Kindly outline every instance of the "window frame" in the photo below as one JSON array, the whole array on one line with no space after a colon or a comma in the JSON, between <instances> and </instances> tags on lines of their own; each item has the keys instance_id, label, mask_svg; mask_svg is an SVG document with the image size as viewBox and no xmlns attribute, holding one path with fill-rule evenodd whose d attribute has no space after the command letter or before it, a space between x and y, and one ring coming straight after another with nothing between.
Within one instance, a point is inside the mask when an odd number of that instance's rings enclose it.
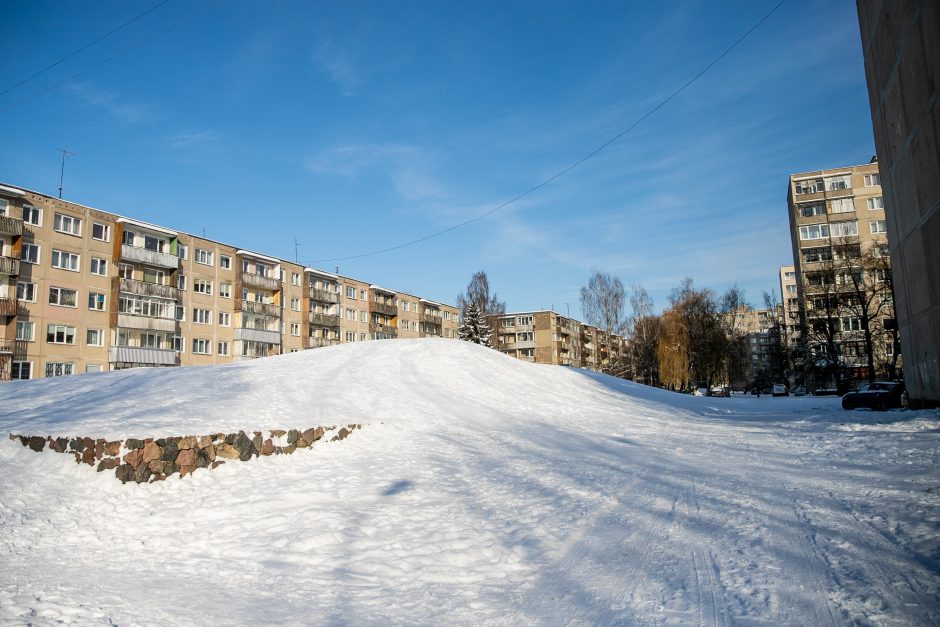
<instances>
[{"instance_id":1,"label":"window frame","mask_svg":"<svg viewBox=\"0 0 940 627\"><path fill-rule=\"evenodd\" d=\"M53 248L50 257L50 264L52 268L73 272L80 272L80 263L81 255L70 251L61 250ZM56 265L57 263L61 264L64 260L73 260L72 267L68 267L61 265Z\"/></svg>"},{"instance_id":2,"label":"window frame","mask_svg":"<svg viewBox=\"0 0 940 627\"><path fill-rule=\"evenodd\" d=\"M49 298L48 305L70 308L77 308L78 296L78 290L69 288L64 288L56 286L49 286ZM66 304L62 304L62 297L64 293L71 293L73 296L73 305ZM56 297L55 302L53 302L53 294L55 291Z\"/></svg>"}]
</instances>

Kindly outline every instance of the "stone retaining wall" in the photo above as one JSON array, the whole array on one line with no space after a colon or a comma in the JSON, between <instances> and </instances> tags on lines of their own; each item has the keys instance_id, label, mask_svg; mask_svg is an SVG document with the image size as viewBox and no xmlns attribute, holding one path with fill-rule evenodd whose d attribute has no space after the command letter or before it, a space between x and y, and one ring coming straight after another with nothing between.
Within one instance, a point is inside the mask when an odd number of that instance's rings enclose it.
<instances>
[{"instance_id":1,"label":"stone retaining wall","mask_svg":"<svg viewBox=\"0 0 940 627\"><path fill-rule=\"evenodd\" d=\"M227 461L248 461L254 457L287 454L310 447L313 443L333 434L329 441L344 440L353 430L361 428L361 424L350 424L344 427L316 427L303 430L272 430L266 439L262 431L254 431L250 436L243 431L235 433L177 437L115 440L95 439L87 437L47 437L9 434L10 440L19 440L23 445L37 452L48 450L60 453L72 453L77 463L97 467L97 471L114 470L116 478L125 483L129 481L139 483L159 481L178 473L182 478L200 468L215 468Z\"/></svg>"}]
</instances>

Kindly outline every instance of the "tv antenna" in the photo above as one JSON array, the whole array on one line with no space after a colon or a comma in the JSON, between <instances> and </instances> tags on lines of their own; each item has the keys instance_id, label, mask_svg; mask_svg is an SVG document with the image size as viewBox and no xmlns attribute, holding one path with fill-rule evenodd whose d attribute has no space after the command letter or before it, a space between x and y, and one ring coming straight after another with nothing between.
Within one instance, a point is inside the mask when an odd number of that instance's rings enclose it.
<instances>
[{"instance_id":1,"label":"tv antenna","mask_svg":"<svg viewBox=\"0 0 940 627\"><path fill-rule=\"evenodd\" d=\"M66 157L75 156L76 153L69 151L65 149L60 148L58 149L62 154L60 173L60 178L58 190L58 198L61 199L62 197L63 185L64 173L64 169Z\"/></svg>"}]
</instances>

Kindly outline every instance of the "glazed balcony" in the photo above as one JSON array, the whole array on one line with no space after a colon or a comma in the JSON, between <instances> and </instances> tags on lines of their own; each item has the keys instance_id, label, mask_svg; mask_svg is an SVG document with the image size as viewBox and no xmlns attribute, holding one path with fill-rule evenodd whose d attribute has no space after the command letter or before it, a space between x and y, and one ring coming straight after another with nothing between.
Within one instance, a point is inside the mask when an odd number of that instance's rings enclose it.
<instances>
[{"instance_id":1,"label":"glazed balcony","mask_svg":"<svg viewBox=\"0 0 940 627\"><path fill-rule=\"evenodd\" d=\"M113 346L108 348L108 358L110 363L129 363L156 366L175 366L177 363L177 355L174 350L123 346Z\"/></svg>"},{"instance_id":2,"label":"glazed balcony","mask_svg":"<svg viewBox=\"0 0 940 627\"><path fill-rule=\"evenodd\" d=\"M173 318L164 318L118 313L117 318L117 324L118 328L145 330L150 331L177 332L178 328L178 322Z\"/></svg>"},{"instance_id":3,"label":"glazed balcony","mask_svg":"<svg viewBox=\"0 0 940 627\"><path fill-rule=\"evenodd\" d=\"M20 272L20 260L16 258L4 256L0 256L0 275L18 276Z\"/></svg>"},{"instance_id":4,"label":"glazed balcony","mask_svg":"<svg viewBox=\"0 0 940 627\"><path fill-rule=\"evenodd\" d=\"M339 303L339 294L335 292L310 287L308 291L309 298L314 301L324 303Z\"/></svg>"},{"instance_id":5,"label":"glazed balcony","mask_svg":"<svg viewBox=\"0 0 940 627\"><path fill-rule=\"evenodd\" d=\"M240 272L240 281L243 286L259 288L271 291L278 291L280 288L280 283L276 279L254 273L244 272Z\"/></svg>"},{"instance_id":6,"label":"glazed balcony","mask_svg":"<svg viewBox=\"0 0 940 627\"><path fill-rule=\"evenodd\" d=\"M136 280L116 277L115 282L120 292L142 296L165 298L178 301L179 295L177 288L171 286Z\"/></svg>"},{"instance_id":7,"label":"glazed balcony","mask_svg":"<svg viewBox=\"0 0 940 627\"><path fill-rule=\"evenodd\" d=\"M440 314L434 315L426 313L420 313L420 321L423 322L439 325L442 323L442 317Z\"/></svg>"},{"instance_id":8,"label":"glazed balcony","mask_svg":"<svg viewBox=\"0 0 940 627\"><path fill-rule=\"evenodd\" d=\"M340 319L339 315L335 315L311 312L309 315L309 322L313 325L323 327L340 327Z\"/></svg>"},{"instance_id":9,"label":"glazed balcony","mask_svg":"<svg viewBox=\"0 0 940 627\"><path fill-rule=\"evenodd\" d=\"M0 234L15 236L21 236L23 233L23 223L22 219L6 216L0 216Z\"/></svg>"},{"instance_id":10,"label":"glazed balcony","mask_svg":"<svg viewBox=\"0 0 940 627\"><path fill-rule=\"evenodd\" d=\"M236 300L234 304L235 310L257 315L272 317L280 317L280 308L278 305L244 300Z\"/></svg>"},{"instance_id":11,"label":"glazed balcony","mask_svg":"<svg viewBox=\"0 0 940 627\"><path fill-rule=\"evenodd\" d=\"M234 335L234 340L245 340L270 344L280 344L280 332L260 329L236 328Z\"/></svg>"},{"instance_id":12,"label":"glazed balcony","mask_svg":"<svg viewBox=\"0 0 940 627\"><path fill-rule=\"evenodd\" d=\"M158 267L177 269L179 266L179 258L171 254L150 250L142 247L138 247L122 244L121 251L121 260L130 261Z\"/></svg>"}]
</instances>

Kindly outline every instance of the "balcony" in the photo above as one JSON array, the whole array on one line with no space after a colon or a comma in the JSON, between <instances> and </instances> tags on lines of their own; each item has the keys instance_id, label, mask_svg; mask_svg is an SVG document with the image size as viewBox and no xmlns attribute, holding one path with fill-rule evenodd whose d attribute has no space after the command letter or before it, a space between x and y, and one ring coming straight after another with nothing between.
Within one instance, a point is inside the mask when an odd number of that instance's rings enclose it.
<instances>
[{"instance_id":1,"label":"balcony","mask_svg":"<svg viewBox=\"0 0 940 627\"><path fill-rule=\"evenodd\" d=\"M23 223L22 219L15 218L7 216L0 216L0 234L16 236L21 236L23 233Z\"/></svg>"},{"instance_id":2,"label":"balcony","mask_svg":"<svg viewBox=\"0 0 940 627\"><path fill-rule=\"evenodd\" d=\"M177 362L177 356L175 350L121 346L113 346L108 348L108 355L109 363L121 363L146 365L155 366L175 366Z\"/></svg>"},{"instance_id":3,"label":"balcony","mask_svg":"<svg viewBox=\"0 0 940 627\"><path fill-rule=\"evenodd\" d=\"M310 287L308 291L309 298L314 301L325 303L338 303L340 294L325 290Z\"/></svg>"},{"instance_id":4,"label":"balcony","mask_svg":"<svg viewBox=\"0 0 940 627\"><path fill-rule=\"evenodd\" d=\"M277 305L252 301L236 300L234 304L236 311L240 311L252 314L277 318L280 317L280 307Z\"/></svg>"},{"instance_id":5,"label":"balcony","mask_svg":"<svg viewBox=\"0 0 940 627\"><path fill-rule=\"evenodd\" d=\"M273 331L258 329L240 328L236 328L234 335L235 341L242 340L271 344L279 344L281 337L279 331Z\"/></svg>"},{"instance_id":6,"label":"balcony","mask_svg":"<svg viewBox=\"0 0 940 627\"><path fill-rule=\"evenodd\" d=\"M142 247L138 247L122 244L121 251L121 258L124 260L141 263L148 265L167 268L177 269L179 265L179 258L171 254L150 250Z\"/></svg>"},{"instance_id":7,"label":"balcony","mask_svg":"<svg viewBox=\"0 0 940 627\"><path fill-rule=\"evenodd\" d=\"M442 325L442 318L440 314L436 315L421 313L420 316L420 321L437 325Z\"/></svg>"},{"instance_id":8,"label":"balcony","mask_svg":"<svg viewBox=\"0 0 940 627\"><path fill-rule=\"evenodd\" d=\"M176 300L180 297L177 288L171 286L117 277L116 276L115 281L120 292L142 296L165 298L166 299Z\"/></svg>"},{"instance_id":9,"label":"balcony","mask_svg":"<svg viewBox=\"0 0 940 627\"><path fill-rule=\"evenodd\" d=\"M27 342L8 339L0 339L0 354L10 354L25 355Z\"/></svg>"},{"instance_id":10,"label":"balcony","mask_svg":"<svg viewBox=\"0 0 940 627\"><path fill-rule=\"evenodd\" d=\"M0 316L15 316L17 313L17 304L15 298L0 298Z\"/></svg>"},{"instance_id":11,"label":"balcony","mask_svg":"<svg viewBox=\"0 0 940 627\"><path fill-rule=\"evenodd\" d=\"M280 283L276 279L254 273L244 272L240 272L240 281L243 286L248 286L273 291L278 291L280 288Z\"/></svg>"},{"instance_id":12,"label":"balcony","mask_svg":"<svg viewBox=\"0 0 940 627\"><path fill-rule=\"evenodd\" d=\"M534 340L528 340L526 341L519 341L512 343L505 344L507 348L518 349L526 349L530 348L534 349L536 346Z\"/></svg>"},{"instance_id":13,"label":"balcony","mask_svg":"<svg viewBox=\"0 0 940 627\"><path fill-rule=\"evenodd\" d=\"M313 349L314 348L319 348L329 346L337 345L341 342L337 339L327 338L309 337L307 343L307 348Z\"/></svg>"},{"instance_id":14,"label":"balcony","mask_svg":"<svg viewBox=\"0 0 940 627\"><path fill-rule=\"evenodd\" d=\"M12 257L0 256L0 275L6 275L15 276L20 274L20 260Z\"/></svg>"},{"instance_id":15,"label":"balcony","mask_svg":"<svg viewBox=\"0 0 940 627\"><path fill-rule=\"evenodd\" d=\"M393 337L397 337L397 329L391 326L383 324L369 322L369 330L371 333L388 335Z\"/></svg>"},{"instance_id":16,"label":"balcony","mask_svg":"<svg viewBox=\"0 0 940 627\"><path fill-rule=\"evenodd\" d=\"M119 328L170 332L175 332L178 328L176 320L172 318L161 318L119 313L117 317L117 325Z\"/></svg>"},{"instance_id":17,"label":"balcony","mask_svg":"<svg viewBox=\"0 0 940 627\"><path fill-rule=\"evenodd\" d=\"M370 300L369 304L371 312L379 313L390 316L397 316L397 307L393 304L389 304L378 301Z\"/></svg>"},{"instance_id":18,"label":"balcony","mask_svg":"<svg viewBox=\"0 0 940 627\"><path fill-rule=\"evenodd\" d=\"M309 317L309 322L314 325L324 327L340 327L340 317L336 315L310 312Z\"/></svg>"}]
</instances>

